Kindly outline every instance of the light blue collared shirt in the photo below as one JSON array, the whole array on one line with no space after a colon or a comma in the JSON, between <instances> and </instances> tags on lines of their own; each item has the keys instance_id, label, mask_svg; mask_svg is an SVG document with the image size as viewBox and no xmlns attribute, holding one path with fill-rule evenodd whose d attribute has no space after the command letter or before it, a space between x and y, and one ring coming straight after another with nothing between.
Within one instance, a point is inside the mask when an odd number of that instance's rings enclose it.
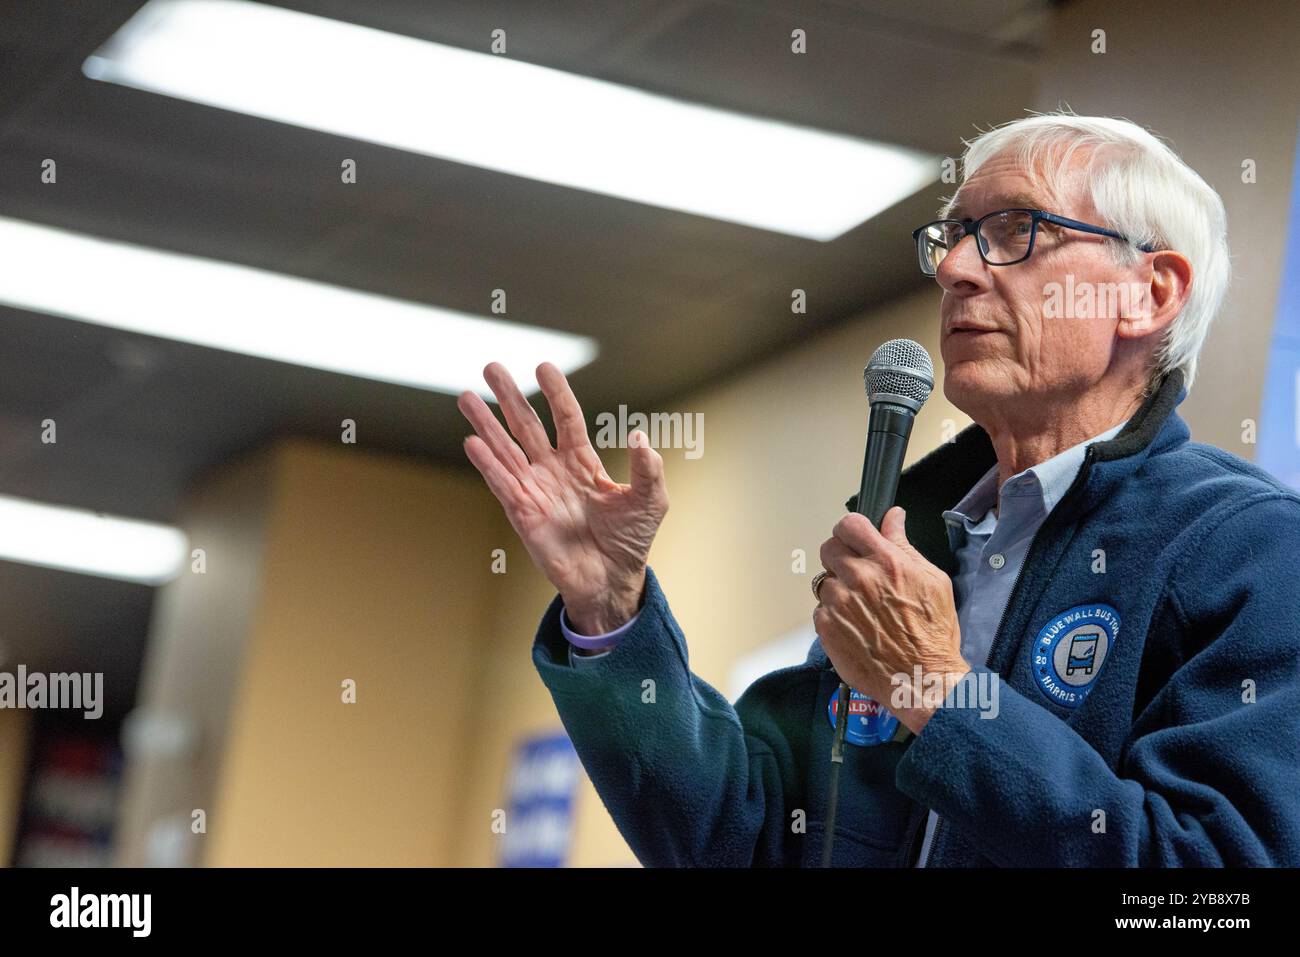
<instances>
[{"instance_id":1,"label":"light blue collared shirt","mask_svg":"<svg viewBox=\"0 0 1300 957\"><path fill-rule=\"evenodd\" d=\"M1089 445L1114 438L1125 422L1009 478L997 492L998 512L993 507L999 467L993 466L954 508L942 513L958 567L953 583L961 637L961 656L972 666L986 666L989 650L1034 535L1077 477ZM939 816L931 810L916 867L925 867Z\"/></svg>"}]
</instances>

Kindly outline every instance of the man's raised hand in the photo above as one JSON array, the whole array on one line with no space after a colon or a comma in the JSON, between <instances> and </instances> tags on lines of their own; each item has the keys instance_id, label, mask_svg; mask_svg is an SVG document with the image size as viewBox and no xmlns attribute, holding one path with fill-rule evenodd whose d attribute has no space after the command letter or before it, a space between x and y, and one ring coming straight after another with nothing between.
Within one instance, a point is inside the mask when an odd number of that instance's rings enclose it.
<instances>
[{"instance_id":1,"label":"man's raised hand","mask_svg":"<svg viewBox=\"0 0 1300 957\"><path fill-rule=\"evenodd\" d=\"M458 407L476 431L463 442L466 453L499 501L534 562L561 593L569 621L581 634L596 635L612 630L634 617L642 599L649 548L668 507L662 458L639 430L628 437L631 484L616 483L608 476L588 437L583 413L564 375L552 363L541 363L536 377L550 406L558 437L553 448L540 420L504 366L493 361L483 373L504 414L509 434L479 395L467 390L458 397Z\"/></svg>"}]
</instances>

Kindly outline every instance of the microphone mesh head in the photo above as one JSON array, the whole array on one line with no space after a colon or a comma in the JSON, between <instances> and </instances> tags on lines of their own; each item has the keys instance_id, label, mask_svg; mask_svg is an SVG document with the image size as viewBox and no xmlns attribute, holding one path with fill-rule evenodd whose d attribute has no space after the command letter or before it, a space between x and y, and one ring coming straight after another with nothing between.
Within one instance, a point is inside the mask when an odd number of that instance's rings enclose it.
<instances>
[{"instance_id":1,"label":"microphone mesh head","mask_svg":"<svg viewBox=\"0 0 1300 957\"><path fill-rule=\"evenodd\" d=\"M898 396L910 401L918 409L928 398L934 386L933 362L925 348L915 341L904 339L895 339L882 344L871 357L864 371L864 381L869 401L874 402L878 396L887 395Z\"/></svg>"}]
</instances>

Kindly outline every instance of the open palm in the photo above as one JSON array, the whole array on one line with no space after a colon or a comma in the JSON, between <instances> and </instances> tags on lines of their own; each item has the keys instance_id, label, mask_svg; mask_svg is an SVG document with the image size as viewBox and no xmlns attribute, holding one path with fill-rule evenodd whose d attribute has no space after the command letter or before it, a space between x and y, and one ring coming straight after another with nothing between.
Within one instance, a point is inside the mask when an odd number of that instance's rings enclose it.
<instances>
[{"instance_id":1,"label":"open palm","mask_svg":"<svg viewBox=\"0 0 1300 957\"><path fill-rule=\"evenodd\" d=\"M509 434L479 395L466 390L457 404L476 432L465 440L465 452L494 493L534 562L561 593L570 622L586 634L599 634L623 624L634 615L641 598L649 549L668 506L662 459L640 432L629 437L631 484L616 483L608 476L588 437L583 413L564 375L553 364L543 363L537 370L538 381L551 408L556 427L557 443L553 448L542 423L505 368L495 361L485 368L484 377L496 397L508 425Z\"/></svg>"}]
</instances>

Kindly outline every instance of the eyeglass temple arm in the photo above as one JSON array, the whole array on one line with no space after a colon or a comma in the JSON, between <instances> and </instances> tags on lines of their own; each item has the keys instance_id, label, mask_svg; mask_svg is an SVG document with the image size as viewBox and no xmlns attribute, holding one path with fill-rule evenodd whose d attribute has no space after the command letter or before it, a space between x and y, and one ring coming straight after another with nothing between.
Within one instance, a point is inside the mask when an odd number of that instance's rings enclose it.
<instances>
[{"instance_id":1,"label":"eyeglass temple arm","mask_svg":"<svg viewBox=\"0 0 1300 957\"><path fill-rule=\"evenodd\" d=\"M1116 231L1049 213L1041 211L1037 211L1038 218L1054 224L1094 234L1106 236L1128 242L1133 242L1129 238ZM1156 245L1149 243L1135 244L1141 251L1148 252L1156 251Z\"/></svg>"}]
</instances>

